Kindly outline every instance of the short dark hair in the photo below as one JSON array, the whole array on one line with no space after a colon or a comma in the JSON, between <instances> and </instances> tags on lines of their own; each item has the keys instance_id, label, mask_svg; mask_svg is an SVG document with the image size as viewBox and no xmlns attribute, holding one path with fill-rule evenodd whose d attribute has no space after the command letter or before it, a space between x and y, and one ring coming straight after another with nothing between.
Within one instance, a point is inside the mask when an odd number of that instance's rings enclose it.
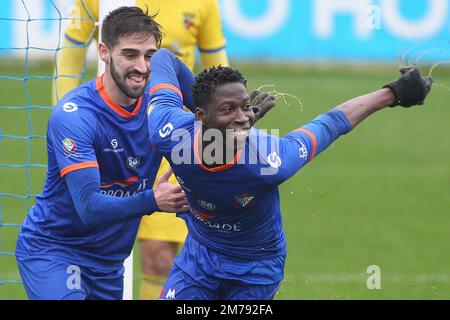
<instances>
[{"instance_id":1,"label":"short dark hair","mask_svg":"<svg viewBox=\"0 0 450 320\"><path fill-rule=\"evenodd\" d=\"M149 15L148 13L137 7L130 7L122 6L110 12L103 21L101 34L102 40L110 50L112 48L118 43L120 37L127 36L132 34L141 33L147 34L154 37L157 43L159 49L162 39L161 27L154 19L155 15Z\"/></svg>"},{"instance_id":2,"label":"short dark hair","mask_svg":"<svg viewBox=\"0 0 450 320\"><path fill-rule=\"evenodd\" d=\"M210 104L212 101L216 92L216 89L221 86L230 83L242 83L246 88L247 81L240 72L229 67L218 66L203 70L200 74L197 75L195 83L192 87L193 98L196 106L199 107L204 107Z\"/></svg>"}]
</instances>

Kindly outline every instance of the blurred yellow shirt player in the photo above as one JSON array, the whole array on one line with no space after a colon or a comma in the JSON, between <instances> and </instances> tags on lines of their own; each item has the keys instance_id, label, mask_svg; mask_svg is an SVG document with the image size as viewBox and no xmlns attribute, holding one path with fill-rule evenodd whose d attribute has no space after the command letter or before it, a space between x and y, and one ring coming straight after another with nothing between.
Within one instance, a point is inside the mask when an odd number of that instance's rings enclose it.
<instances>
[{"instance_id":1,"label":"blurred yellow shirt player","mask_svg":"<svg viewBox=\"0 0 450 320\"><path fill-rule=\"evenodd\" d=\"M175 54L193 70L195 63L196 48L199 48L202 68L206 68L216 65L228 66L228 61L225 49L225 39L222 32L221 19L217 0L137 0L136 5L151 15L157 13L155 20L161 25L164 35L162 43L162 47L169 49ZM179 245L183 243L187 233L184 221L173 214L163 213L156 213L143 218L138 233L138 238L141 244L142 275L140 299L154 299L158 298ZM98 29L95 24L99 15L99 7L98 0L76 0L72 13L72 17L77 19L70 22L66 30L62 47L72 47L63 49L59 53L57 64L57 75L81 76L88 45L93 38L98 39ZM55 103L65 94L80 84L80 79L61 76L56 78L53 97ZM167 170L168 164L164 158L157 176ZM171 182L176 183L176 179L172 175Z\"/></svg>"}]
</instances>

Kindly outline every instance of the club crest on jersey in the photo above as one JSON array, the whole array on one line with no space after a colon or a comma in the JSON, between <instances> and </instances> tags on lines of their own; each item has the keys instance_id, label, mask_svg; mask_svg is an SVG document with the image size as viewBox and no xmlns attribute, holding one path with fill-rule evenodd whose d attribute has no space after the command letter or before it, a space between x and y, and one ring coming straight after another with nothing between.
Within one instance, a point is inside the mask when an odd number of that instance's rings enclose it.
<instances>
[{"instance_id":1,"label":"club crest on jersey","mask_svg":"<svg viewBox=\"0 0 450 320\"><path fill-rule=\"evenodd\" d=\"M64 150L70 153L74 152L77 148L75 141L69 138L66 138L62 141Z\"/></svg>"},{"instance_id":2,"label":"club crest on jersey","mask_svg":"<svg viewBox=\"0 0 450 320\"><path fill-rule=\"evenodd\" d=\"M234 196L234 197L236 201L234 205L234 207L240 209L253 207L255 203L254 199L255 197L256 196L252 196L247 193L244 193L240 196Z\"/></svg>"},{"instance_id":3,"label":"club crest on jersey","mask_svg":"<svg viewBox=\"0 0 450 320\"><path fill-rule=\"evenodd\" d=\"M72 102L68 102L63 105L63 110L66 112L71 113L69 112L74 112L78 110L78 105Z\"/></svg>"},{"instance_id":4,"label":"club crest on jersey","mask_svg":"<svg viewBox=\"0 0 450 320\"><path fill-rule=\"evenodd\" d=\"M128 157L127 159L126 166L130 169L136 169L141 163L141 157Z\"/></svg>"},{"instance_id":5,"label":"club crest on jersey","mask_svg":"<svg viewBox=\"0 0 450 320\"><path fill-rule=\"evenodd\" d=\"M183 19L184 25L187 30L190 30L194 25L194 21L195 15L192 13L183 13Z\"/></svg>"},{"instance_id":6,"label":"club crest on jersey","mask_svg":"<svg viewBox=\"0 0 450 320\"><path fill-rule=\"evenodd\" d=\"M308 151L307 148L303 142L300 142L301 146L299 149L299 155L301 159L307 159L308 155Z\"/></svg>"},{"instance_id":7,"label":"club crest on jersey","mask_svg":"<svg viewBox=\"0 0 450 320\"><path fill-rule=\"evenodd\" d=\"M167 123L163 128L159 130L159 133L160 137L164 138L168 136L172 132L174 128L172 123Z\"/></svg>"},{"instance_id":8,"label":"club crest on jersey","mask_svg":"<svg viewBox=\"0 0 450 320\"><path fill-rule=\"evenodd\" d=\"M198 199L197 202L198 205L207 210L210 211L214 210L216 207L216 205L214 203L208 202L204 200Z\"/></svg>"}]
</instances>

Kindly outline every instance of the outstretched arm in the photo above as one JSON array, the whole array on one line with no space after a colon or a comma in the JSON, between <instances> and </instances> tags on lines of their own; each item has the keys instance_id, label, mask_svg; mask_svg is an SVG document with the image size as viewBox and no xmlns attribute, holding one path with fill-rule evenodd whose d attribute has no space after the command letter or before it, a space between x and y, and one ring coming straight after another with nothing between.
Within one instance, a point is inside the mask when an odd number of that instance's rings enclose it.
<instances>
[{"instance_id":1,"label":"outstretched arm","mask_svg":"<svg viewBox=\"0 0 450 320\"><path fill-rule=\"evenodd\" d=\"M384 88L365 95L360 96L345 102L328 112L319 116L302 127L291 132L280 140L280 150L276 152L280 157L280 163L285 163L286 165L277 166L275 171L270 174L274 175L268 177L270 183L280 183L286 180L302 167L327 148L334 141L341 135L345 134L370 115L375 112L388 106L393 107L399 105L405 107L410 107L418 104L422 104L431 87L432 82L432 78L423 78L417 68L407 68L401 70L402 74L400 78L384 86Z\"/></svg>"},{"instance_id":2,"label":"outstretched arm","mask_svg":"<svg viewBox=\"0 0 450 320\"><path fill-rule=\"evenodd\" d=\"M375 112L393 104L395 100L395 96L391 89L384 88L383 89L349 100L336 107L336 109L342 111L348 120L352 128L353 128L362 121L369 116Z\"/></svg>"},{"instance_id":3,"label":"outstretched arm","mask_svg":"<svg viewBox=\"0 0 450 320\"><path fill-rule=\"evenodd\" d=\"M336 108L344 113L353 128L371 114L388 106L393 107L399 105L405 107L410 107L415 105L422 104L426 96L431 89L432 81L432 77L423 78L417 68L413 67L401 69L402 75L396 80L384 86L384 88L373 92L350 100L343 103Z\"/></svg>"}]
</instances>

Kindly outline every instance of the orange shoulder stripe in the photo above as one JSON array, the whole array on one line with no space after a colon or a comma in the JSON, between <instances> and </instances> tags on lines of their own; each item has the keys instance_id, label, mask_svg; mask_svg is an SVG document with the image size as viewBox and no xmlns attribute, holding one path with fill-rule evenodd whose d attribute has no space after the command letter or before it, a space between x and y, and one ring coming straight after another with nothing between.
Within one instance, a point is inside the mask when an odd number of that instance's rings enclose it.
<instances>
[{"instance_id":1,"label":"orange shoulder stripe","mask_svg":"<svg viewBox=\"0 0 450 320\"><path fill-rule=\"evenodd\" d=\"M175 91L182 99L183 97L183 96L179 88L173 85L164 83L161 83L151 88L150 92L150 96L151 95L158 90L163 89L169 89Z\"/></svg>"},{"instance_id":2,"label":"orange shoulder stripe","mask_svg":"<svg viewBox=\"0 0 450 320\"><path fill-rule=\"evenodd\" d=\"M308 130L303 128L299 128L299 129L294 130L294 132L303 132L307 134L310 138L312 142L312 149L310 159L310 161L313 160L316 154L317 146L317 140L315 136L312 132Z\"/></svg>"},{"instance_id":3,"label":"orange shoulder stripe","mask_svg":"<svg viewBox=\"0 0 450 320\"><path fill-rule=\"evenodd\" d=\"M99 166L97 162L92 161L88 161L86 162L78 163L71 165L68 166L62 169L60 172L61 177L63 177L68 173L78 170L86 168L99 168Z\"/></svg>"}]
</instances>

